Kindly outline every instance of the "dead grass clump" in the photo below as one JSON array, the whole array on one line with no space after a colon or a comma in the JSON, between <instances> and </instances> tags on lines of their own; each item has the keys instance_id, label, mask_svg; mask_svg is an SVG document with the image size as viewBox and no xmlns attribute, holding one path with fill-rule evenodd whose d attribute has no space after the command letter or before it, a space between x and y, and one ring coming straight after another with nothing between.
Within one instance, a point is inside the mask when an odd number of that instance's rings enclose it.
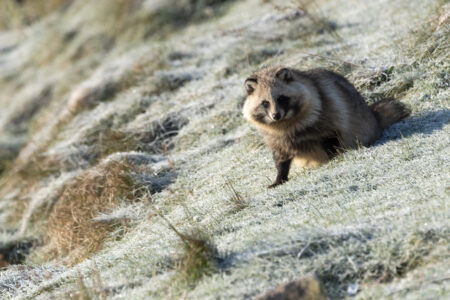
<instances>
[{"instance_id":1,"label":"dead grass clump","mask_svg":"<svg viewBox=\"0 0 450 300\"><path fill-rule=\"evenodd\" d=\"M182 249L182 254L177 261L176 266L180 276L175 279L179 280L182 284L193 285L204 276L209 275L216 271L218 267L218 254L216 248L212 242L210 236L204 231L198 228L193 229L187 233L182 233L164 216L159 211L155 211L168 225L171 230L179 237L180 245Z\"/></svg>"},{"instance_id":2,"label":"dead grass clump","mask_svg":"<svg viewBox=\"0 0 450 300\"><path fill-rule=\"evenodd\" d=\"M217 268L217 251L206 234L198 230L185 234L178 235L183 246L183 254L178 263L177 267L184 281L189 284L192 284L196 282L204 276L212 274Z\"/></svg>"},{"instance_id":3,"label":"dead grass clump","mask_svg":"<svg viewBox=\"0 0 450 300\"><path fill-rule=\"evenodd\" d=\"M236 212L244 209L248 207L249 203L242 197L240 193L236 191L236 190L232 184L229 180L226 180L225 184L231 193L231 196L229 200L233 207L233 211Z\"/></svg>"},{"instance_id":4,"label":"dead grass clump","mask_svg":"<svg viewBox=\"0 0 450 300\"><path fill-rule=\"evenodd\" d=\"M67 186L54 207L50 215L46 235L48 258L62 257L67 265L72 265L79 262L89 255L99 250L110 232L120 224L96 222L92 220L101 213L106 213L115 207L124 199L133 201L132 191L134 190L134 184L129 174L131 166L123 162L112 161L104 167L86 171L73 182Z\"/></svg>"}]
</instances>

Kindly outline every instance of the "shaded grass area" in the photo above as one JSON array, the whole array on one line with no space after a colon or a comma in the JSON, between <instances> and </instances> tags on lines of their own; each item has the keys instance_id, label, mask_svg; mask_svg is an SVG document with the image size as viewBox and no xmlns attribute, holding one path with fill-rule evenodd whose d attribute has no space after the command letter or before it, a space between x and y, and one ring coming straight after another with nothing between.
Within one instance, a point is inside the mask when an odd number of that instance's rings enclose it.
<instances>
[{"instance_id":1,"label":"shaded grass area","mask_svg":"<svg viewBox=\"0 0 450 300\"><path fill-rule=\"evenodd\" d=\"M237 212L244 209L248 207L249 205L248 201L244 199L242 195L237 191L236 190L233 185L229 180L226 180L225 183L230 192L231 195L229 201L233 208L232 210L233 212Z\"/></svg>"}]
</instances>

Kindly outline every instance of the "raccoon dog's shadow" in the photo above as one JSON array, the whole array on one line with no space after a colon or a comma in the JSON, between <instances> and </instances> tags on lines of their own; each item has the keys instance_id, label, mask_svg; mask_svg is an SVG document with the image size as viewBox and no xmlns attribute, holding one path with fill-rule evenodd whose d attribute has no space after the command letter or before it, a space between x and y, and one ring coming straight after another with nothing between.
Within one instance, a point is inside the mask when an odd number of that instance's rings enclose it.
<instances>
[{"instance_id":1,"label":"raccoon dog's shadow","mask_svg":"<svg viewBox=\"0 0 450 300\"><path fill-rule=\"evenodd\" d=\"M412 116L403 120L402 121L391 126L385 130L382 137L378 141L374 143L374 146L381 145L389 141L411 136L415 134L422 134L426 136L430 135L437 131L441 130L446 124L450 123L450 109L444 109L436 111L428 111L421 114Z\"/></svg>"}]
</instances>

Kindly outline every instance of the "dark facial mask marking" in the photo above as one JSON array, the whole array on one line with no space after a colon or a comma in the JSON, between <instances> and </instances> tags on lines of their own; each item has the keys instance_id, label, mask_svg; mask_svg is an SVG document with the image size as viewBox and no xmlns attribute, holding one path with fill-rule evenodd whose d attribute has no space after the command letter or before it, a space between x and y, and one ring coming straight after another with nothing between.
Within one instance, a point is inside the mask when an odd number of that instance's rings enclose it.
<instances>
[{"instance_id":1,"label":"dark facial mask marking","mask_svg":"<svg viewBox=\"0 0 450 300\"><path fill-rule=\"evenodd\" d=\"M286 110L288 108L289 104L289 102L290 98L286 96L282 95L277 98L277 103L282 109Z\"/></svg>"}]
</instances>

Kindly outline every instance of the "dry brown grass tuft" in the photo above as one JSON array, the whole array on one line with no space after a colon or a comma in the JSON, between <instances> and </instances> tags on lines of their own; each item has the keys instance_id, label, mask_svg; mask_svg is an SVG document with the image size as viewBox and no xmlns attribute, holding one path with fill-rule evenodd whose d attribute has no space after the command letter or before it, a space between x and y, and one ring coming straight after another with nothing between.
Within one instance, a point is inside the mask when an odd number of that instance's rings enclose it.
<instances>
[{"instance_id":1,"label":"dry brown grass tuft","mask_svg":"<svg viewBox=\"0 0 450 300\"><path fill-rule=\"evenodd\" d=\"M225 183L227 188L228 188L231 193L231 196L229 200L230 204L232 204L233 208L233 211L236 212L241 210L247 208L249 204L234 187L232 183L227 179L225 179Z\"/></svg>"},{"instance_id":2,"label":"dry brown grass tuft","mask_svg":"<svg viewBox=\"0 0 450 300\"><path fill-rule=\"evenodd\" d=\"M188 284L194 283L200 279L205 275L209 275L215 271L217 267L217 251L206 234L197 230L186 234L182 234L179 236L181 241L182 241L184 252L178 263L177 267L183 280Z\"/></svg>"},{"instance_id":3,"label":"dry brown grass tuft","mask_svg":"<svg viewBox=\"0 0 450 300\"><path fill-rule=\"evenodd\" d=\"M156 214L160 216L167 224L172 231L179 237L180 245L182 249L182 254L177 261L176 266L180 276L175 278L183 285L193 285L205 275L211 275L218 267L218 255L217 250L212 241L210 236L204 231L199 228L194 228L185 233L179 231L162 213L155 209Z\"/></svg>"},{"instance_id":4,"label":"dry brown grass tuft","mask_svg":"<svg viewBox=\"0 0 450 300\"><path fill-rule=\"evenodd\" d=\"M110 223L103 223L92 220L101 213L106 213L118 205L124 199L133 202L133 194L134 184L129 175L131 168L129 164L123 162L111 161L103 167L86 171L73 182L67 186L55 205L50 215L46 235L46 255L50 258L62 257L65 264L72 265L78 263L90 254L99 250L110 232L120 225L116 222Z\"/></svg>"}]
</instances>

